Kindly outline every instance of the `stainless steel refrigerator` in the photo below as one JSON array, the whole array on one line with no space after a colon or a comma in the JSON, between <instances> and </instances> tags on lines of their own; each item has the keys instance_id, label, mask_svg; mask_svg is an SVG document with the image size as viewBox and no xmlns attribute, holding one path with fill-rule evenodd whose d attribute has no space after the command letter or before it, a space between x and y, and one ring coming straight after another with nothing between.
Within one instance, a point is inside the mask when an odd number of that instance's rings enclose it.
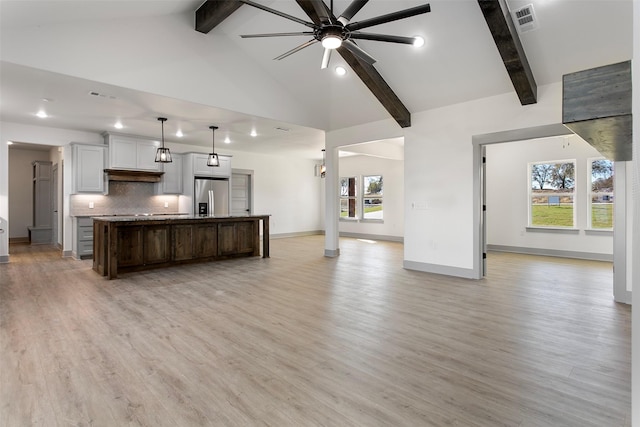
<instances>
[{"instance_id":1,"label":"stainless steel refrigerator","mask_svg":"<svg viewBox=\"0 0 640 427\"><path fill-rule=\"evenodd\" d=\"M229 202L230 198L229 179L213 178L205 178L197 177L194 183L194 212L196 215L217 216L225 216L229 215Z\"/></svg>"}]
</instances>

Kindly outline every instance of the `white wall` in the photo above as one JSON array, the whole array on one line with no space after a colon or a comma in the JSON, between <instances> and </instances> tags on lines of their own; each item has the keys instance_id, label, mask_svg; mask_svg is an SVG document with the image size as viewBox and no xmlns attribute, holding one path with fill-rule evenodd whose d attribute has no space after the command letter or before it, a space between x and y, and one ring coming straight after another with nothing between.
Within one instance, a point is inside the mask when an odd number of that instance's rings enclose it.
<instances>
[{"instance_id":1,"label":"white wall","mask_svg":"<svg viewBox=\"0 0 640 427\"><path fill-rule=\"evenodd\" d=\"M383 223L370 222L340 221L338 231L350 233L398 238L402 238L404 234L404 162L400 160L393 160L369 156L359 155L339 158L339 173L340 177L371 175L382 175L384 182L383 210L384 214Z\"/></svg>"},{"instance_id":2,"label":"white wall","mask_svg":"<svg viewBox=\"0 0 640 427\"><path fill-rule=\"evenodd\" d=\"M33 175L32 162L37 160L44 161L49 161L49 152L40 150L23 149L11 147L9 150L9 219L10 223L9 232L9 238L28 238L28 227L33 225Z\"/></svg>"},{"instance_id":3,"label":"white wall","mask_svg":"<svg viewBox=\"0 0 640 427\"><path fill-rule=\"evenodd\" d=\"M521 107L515 92L419 113L412 115L412 127L405 130L405 267L474 278L474 196L473 155L472 136L489 133L557 123L561 120L561 106L562 84L538 87L538 104Z\"/></svg>"},{"instance_id":4,"label":"white wall","mask_svg":"<svg viewBox=\"0 0 640 427\"><path fill-rule=\"evenodd\" d=\"M612 233L584 233L589 228L587 219L590 179L587 168L589 159L602 157L597 150L576 135L486 145L487 231L487 244L505 246L514 248L531 248L571 252L578 256L582 253L604 255L608 255L610 260L613 253L613 240ZM574 204L576 211L576 228L580 230L578 234L569 234L536 230L527 232L528 220L528 162L576 160L576 182Z\"/></svg>"}]
</instances>

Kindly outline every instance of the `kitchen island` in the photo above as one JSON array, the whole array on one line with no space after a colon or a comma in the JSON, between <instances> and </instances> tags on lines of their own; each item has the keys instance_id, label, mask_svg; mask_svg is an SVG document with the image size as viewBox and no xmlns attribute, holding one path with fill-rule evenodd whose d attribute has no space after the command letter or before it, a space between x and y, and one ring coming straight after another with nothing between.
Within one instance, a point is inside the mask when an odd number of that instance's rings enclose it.
<instances>
[{"instance_id":1,"label":"kitchen island","mask_svg":"<svg viewBox=\"0 0 640 427\"><path fill-rule=\"evenodd\" d=\"M163 267L192 262L212 261L244 256L260 256L260 220L263 228L262 257L269 258L269 215L235 216L199 216L178 215L174 216L128 216L93 217L93 270L110 279L116 279L119 273Z\"/></svg>"}]
</instances>

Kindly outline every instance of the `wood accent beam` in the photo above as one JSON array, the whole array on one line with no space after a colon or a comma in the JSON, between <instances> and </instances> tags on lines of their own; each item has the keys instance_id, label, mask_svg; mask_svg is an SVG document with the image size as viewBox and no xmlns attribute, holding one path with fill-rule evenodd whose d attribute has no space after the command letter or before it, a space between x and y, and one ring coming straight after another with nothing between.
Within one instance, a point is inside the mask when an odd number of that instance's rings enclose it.
<instances>
[{"instance_id":1,"label":"wood accent beam","mask_svg":"<svg viewBox=\"0 0 640 427\"><path fill-rule=\"evenodd\" d=\"M537 103L537 86L523 48L516 28L505 0L477 0L483 14L510 78L522 105L527 105Z\"/></svg>"},{"instance_id":2,"label":"wood accent beam","mask_svg":"<svg viewBox=\"0 0 640 427\"><path fill-rule=\"evenodd\" d=\"M337 48L338 52L362 81L402 128L411 127L411 114L407 108L375 68L371 65L362 61L352 53L344 47ZM326 13L330 13L324 2L317 0L296 0L298 4L314 23L321 24L322 22L321 14L317 13L318 8L323 8Z\"/></svg>"},{"instance_id":3,"label":"wood accent beam","mask_svg":"<svg viewBox=\"0 0 640 427\"><path fill-rule=\"evenodd\" d=\"M238 0L208 0L196 10L195 17L195 30L205 34L209 32L233 13L244 4Z\"/></svg>"}]
</instances>

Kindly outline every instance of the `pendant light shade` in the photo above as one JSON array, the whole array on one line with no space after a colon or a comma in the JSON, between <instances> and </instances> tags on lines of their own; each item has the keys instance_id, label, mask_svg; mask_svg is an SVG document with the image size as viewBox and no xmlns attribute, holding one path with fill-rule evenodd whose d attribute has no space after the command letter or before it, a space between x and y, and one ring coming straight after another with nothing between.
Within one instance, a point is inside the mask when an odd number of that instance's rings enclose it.
<instances>
[{"instance_id":1,"label":"pendant light shade","mask_svg":"<svg viewBox=\"0 0 640 427\"><path fill-rule=\"evenodd\" d=\"M214 167L220 167L219 160L217 153L215 153L215 131L219 127L211 125L213 126L209 126L209 127L212 131L212 151L208 156L207 162L207 166Z\"/></svg>"},{"instance_id":2,"label":"pendant light shade","mask_svg":"<svg viewBox=\"0 0 640 427\"><path fill-rule=\"evenodd\" d=\"M322 149L322 155L323 157L322 164L320 167L320 174L321 178L325 178L326 172L326 160L325 153L326 153L325 149Z\"/></svg>"},{"instance_id":3,"label":"pendant light shade","mask_svg":"<svg viewBox=\"0 0 640 427\"><path fill-rule=\"evenodd\" d=\"M155 158L155 162L164 163L172 163L172 157L169 148L164 148L164 122L168 119L160 116L157 120L161 122L162 130L162 145L159 149L158 147Z\"/></svg>"}]
</instances>

